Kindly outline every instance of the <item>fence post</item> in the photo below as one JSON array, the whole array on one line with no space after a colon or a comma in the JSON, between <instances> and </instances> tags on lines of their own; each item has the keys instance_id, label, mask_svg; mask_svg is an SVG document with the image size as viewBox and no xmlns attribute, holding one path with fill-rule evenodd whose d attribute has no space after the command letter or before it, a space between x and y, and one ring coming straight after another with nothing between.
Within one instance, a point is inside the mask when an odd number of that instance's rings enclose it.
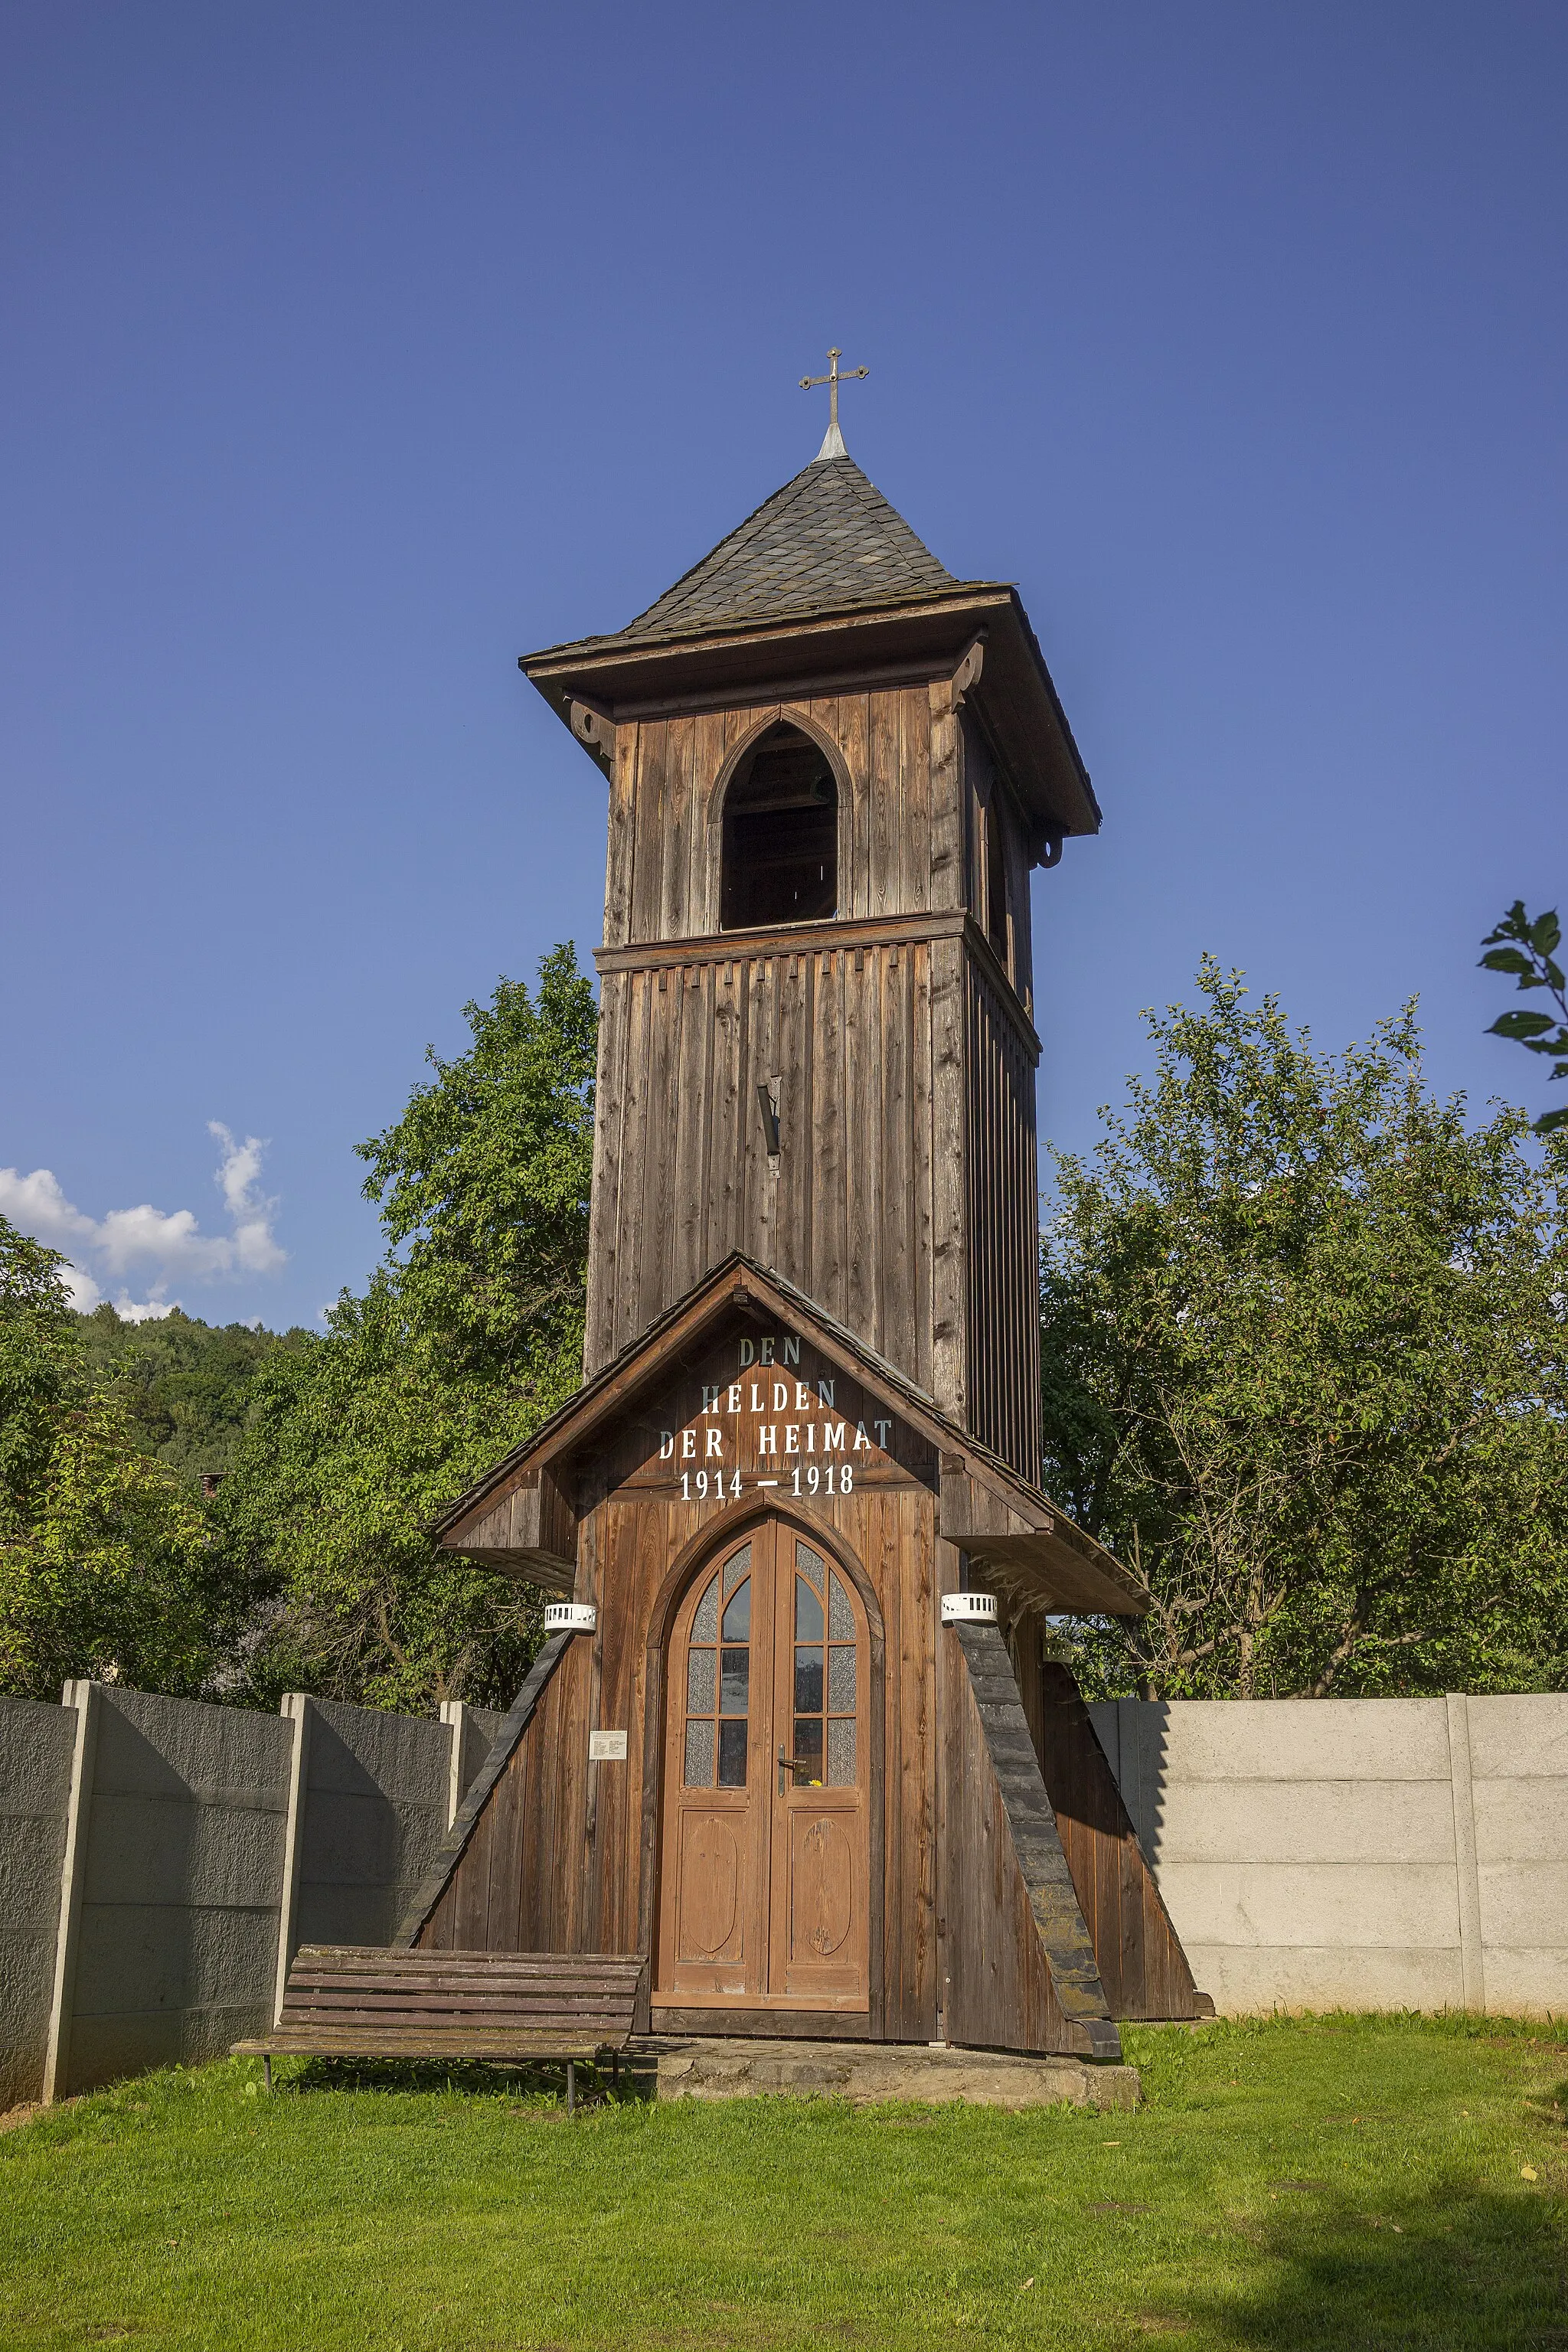
<instances>
[{"instance_id":1,"label":"fence post","mask_svg":"<svg viewBox=\"0 0 1568 2352\"><path fill-rule=\"evenodd\" d=\"M273 2010L274 2025L281 2016L289 1968L292 1956L305 1835L309 1782L309 1755L312 1702L306 1694L289 1693L280 1701L280 1714L293 1727L279 1912L278 1954Z\"/></svg>"},{"instance_id":2,"label":"fence post","mask_svg":"<svg viewBox=\"0 0 1568 2352\"><path fill-rule=\"evenodd\" d=\"M68 2093L72 2021L100 1705L97 1687L90 1680L71 1680L63 1685L62 1705L78 1712L63 1863L54 1980L42 2097L49 2105Z\"/></svg>"},{"instance_id":3,"label":"fence post","mask_svg":"<svg viewBox=\"0 0 1568 2352\"><path fill-rule=\"evenodd\" d=\"M445 1698L439 1704L439 1718L448 1734L447 1824L448 1831L455 1822L463 1793L462 1783L463 1751L465 1738L464 1701Z\"/></svg>"},{"instance_id":4,"label":"fence post","mask_svg":"<svg viewBox=\"0 0 1568 2352\"><path fill-rule=\"evenodd\" d=\"M1454 1826L1463 2008L1482 2014L1486 2008L1484 1964L1468 1699L1464 1694L1446 1694Z\"/></svg>"}]
</instances>

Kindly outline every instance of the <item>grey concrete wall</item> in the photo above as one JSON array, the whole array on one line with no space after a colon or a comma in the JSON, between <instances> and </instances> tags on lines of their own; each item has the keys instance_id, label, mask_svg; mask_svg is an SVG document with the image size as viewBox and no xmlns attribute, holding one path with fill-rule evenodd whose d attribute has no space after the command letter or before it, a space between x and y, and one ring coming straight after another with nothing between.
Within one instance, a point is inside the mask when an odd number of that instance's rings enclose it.
<instances>
[{"instance_id":1,"label":"grey concrete wall","mask_svg":"<svg viewBox=\"0 0 1568 2352\"><path fill-rule=\"evenodd\" d=\"M278 1717L73 1682L62 1707L0 1698L0 2105L79 2090L158 2063L201 2062L270 2024L287 1958L300 1941L388 1943L503 1718L451 1702L437 1723L292 1696Z\"/></svg>"},{"instance_id":2,"label":"grey concrete wall","mask_svg":"<svg viewBox=\"0 0 1568 2352\"><path fill-rule=\"evenodd\" d=\"M0 2108L40 2097L47 2048L76 1726L75 1710L31 1700L0 1697Z\"/></svg>"},{"instance_id":3,"label":"grey concrete wall","mask_svg":"<svg viewBox=\"0 0 1568 2352\"><path fill-rule=\"evenodd\" d=\"M1224 2014L1295 2008L1468 2008L1521 2014L1568 2011L1568 1696L1527 1696L1391 1701L1119 1703L1090 1711L1199 1981Z\"/></svg>"},{"instance_id":4,"label":"grey concrete wall","mask_svg":"<svg viewBox=\"0 0 1568 2352\"><path fill-rule=\"evenodd\" d=\"M453 1733L447 1724L316 1699L304 1701L303 1825L289 1936L289 1950L305 1942L388 1945L408 1903L428 1873L448 1825Z\"/></svg>"},{"instance_id":5,"label":"grey concrete wall","mask_svg":"<svg viewBox=\"0 0 1568 2352\"><path fill-rule=\"evenodd\" d=\"M58 2053L51 2093L57 2097L155 2065L204 2061L270 2023L279 1899L289 1788L289 1731L277 1717L95 1685L67 1686L97 1717L89 1769L82 1790L63 1907L68 1964L57 1987Z\"/></svg>"}]
</instances>

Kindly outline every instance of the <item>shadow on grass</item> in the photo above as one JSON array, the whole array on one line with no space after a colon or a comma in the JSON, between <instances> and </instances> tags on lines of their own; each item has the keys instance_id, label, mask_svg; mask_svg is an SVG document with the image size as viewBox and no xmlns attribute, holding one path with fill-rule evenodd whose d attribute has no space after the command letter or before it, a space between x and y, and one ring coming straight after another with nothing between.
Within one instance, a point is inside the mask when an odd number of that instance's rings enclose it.
<instances>
[{"instance_id":1,"label":"shadow on grass","mask_svg":"<svg viewBox=\"0 0 1568 2352\"><path fill-rule=\"evenodd\" d=\"M517 2065L468 2061L426 2061L313 2056L300 2061L286 2074L279 2060L273 2061L278 2090L289 2094L353 2091L428 2095L448 2092L468 2097L550 2098L565 2103L565 2064ZM576 2098L581 2106L640 2099L652 2095L652 2081L647 2070L634 2070L623 2060L617 2083L613 2084L610 2067L576 2061Z\"/></svg>"},{"instance_id":2,"label":"shadow on grass","mask_svg":"<svg viewBox=\"0 0 1568 2352\"><path fill-rule=\"evenodd\" d=\"M1456 2183L1420 2200L1400 2200L1394 2180L1386 2204L1358 2204L1304 2192L1290 2195L1290 2210L1239 2225L1253 2246L1268 2284L1224 2303L1192 2301L1168 2319L1205 2326L1211 2340L1268 2352L1384 2351L1481 2352L1530 2352L1530 2347L1568 2347L1568 2302L1564 2298L1564 2240L1558 2201L1537 2190L1519 2194Z\"/></svg>"}]
</instances>

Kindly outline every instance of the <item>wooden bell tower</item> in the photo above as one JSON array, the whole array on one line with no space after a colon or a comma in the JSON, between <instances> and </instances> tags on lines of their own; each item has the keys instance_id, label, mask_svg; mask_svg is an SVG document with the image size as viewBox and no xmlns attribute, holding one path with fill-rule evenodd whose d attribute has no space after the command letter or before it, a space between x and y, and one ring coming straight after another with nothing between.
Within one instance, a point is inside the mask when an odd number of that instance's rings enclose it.
<instances>
[{"instance_id":1,"label":"wooden bell tower","mask_svg":"<svg viewBox=\"0 0 1568 2352\"><path fill-rule=\"evenodd\" d=\"M1036 1063L1028 874L1100 823L1088 777L1016 590L951 576L847 456L835 429L820 456L624 631L524 656L521 667L607 773L610 795L585 1372L591 1377L735 1250L783 1276L1029 1481L1039 1476Z\"/></svg>"},{"instance_id":2,"label":"wooden bell tower","mask_svg":"<svg viewBox=\"0 0 1568 2352\"><path fill-rule=\"evenodd\" d=\"M1196 2015L1203 2004L1070 1678L1053 1684L1039 1634L1051 1615L1142 1612L1139 1582L1039 1490L1035 1066L1028 872L1100 821L1084 772L1016 591L949 575L846 455L835 423L820 456L627 629L525 657L522 667L610 778L610 808L585 1370L583 1388L439 1517L443 1548L545 1585L564 1604L400 1934L419 1949L637 1956L642 2023L658 2033L820 2037L1118 2055L1117 2015Z\"/></svg>"}]
</instances>

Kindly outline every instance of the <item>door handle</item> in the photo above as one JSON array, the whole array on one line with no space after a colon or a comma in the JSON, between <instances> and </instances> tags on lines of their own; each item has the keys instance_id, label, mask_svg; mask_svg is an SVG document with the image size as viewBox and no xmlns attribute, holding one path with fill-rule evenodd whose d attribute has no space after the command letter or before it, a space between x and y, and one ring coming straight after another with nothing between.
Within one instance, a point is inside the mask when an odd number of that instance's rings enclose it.
<instances>
[{"instance_id":1,"label":"door handle","mask_svg":"<svg viewBox=\"0 0 1568 2352\"><path fill-rule=\"evenodd\" d=\"M778 1751L778 1767L779 1774L778 1793L784 1793L785 1790L785 1771L798 1772L806 1769L805 1764L788 1754L781 1743Z\"/></svg>"}]
</instances>

